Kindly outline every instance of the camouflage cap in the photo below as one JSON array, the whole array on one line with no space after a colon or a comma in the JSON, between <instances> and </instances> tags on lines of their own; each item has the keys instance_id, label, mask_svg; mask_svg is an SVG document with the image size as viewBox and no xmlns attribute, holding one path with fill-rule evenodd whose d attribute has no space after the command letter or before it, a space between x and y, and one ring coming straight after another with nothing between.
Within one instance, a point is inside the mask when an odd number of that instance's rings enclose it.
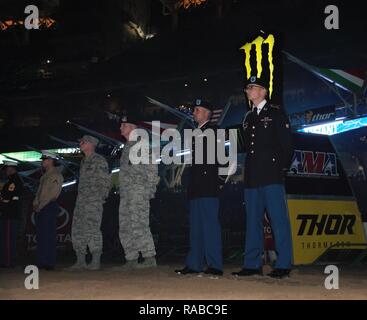
<instances>
[{"instance_id":1,"label":"camouflage cap","mask_svg":"<svg viewBox=\"0 0 367 320\"><path fill-rule=\"evenodd\" d=\"M99 141L100 140L92 136L88 135L84 135L80 140L79 138L79 142L83 142L90 143L96 146L98 145Z\"/></svg>"}]
</instances>

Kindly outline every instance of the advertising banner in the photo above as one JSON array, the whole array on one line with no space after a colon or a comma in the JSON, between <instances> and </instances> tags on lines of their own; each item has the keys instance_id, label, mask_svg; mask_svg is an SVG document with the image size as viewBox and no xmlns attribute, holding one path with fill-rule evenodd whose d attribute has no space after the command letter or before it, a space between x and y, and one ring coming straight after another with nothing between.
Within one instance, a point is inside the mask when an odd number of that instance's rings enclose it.
<instances>
[{"instance_id":1,"label":"advertising banner","mask_svg":"<svg viewBox=\"0 0 367 320\"><path fill-rule=\"evenodd\" d=\"M364 234L361 218L356 202L352 200L321 200L312 199L308 200L302 199L289 199L288 203L293 245L294 265L307 264L311 264L332 245L344 243L356 244L365 243L366 241Z\"/></svg>"}]
</instances>

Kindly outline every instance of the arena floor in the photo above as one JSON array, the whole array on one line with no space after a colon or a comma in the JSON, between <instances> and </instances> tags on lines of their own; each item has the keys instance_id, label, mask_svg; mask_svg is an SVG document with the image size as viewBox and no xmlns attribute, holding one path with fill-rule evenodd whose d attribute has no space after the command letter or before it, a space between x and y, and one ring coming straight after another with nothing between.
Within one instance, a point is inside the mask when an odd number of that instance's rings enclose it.
<instances>
[{"instance_id":1,"label":"arena floor","mask_svg":"<svg viewBox=\"0 0 367 320\"><path fill-rule=\"evenodd\" d=\"M323 267L305 267L294 269L291 278L284 280L274 280L267 277L257 278L237 279L230 276L231 271L238 270L237 266L226 267L224 276L218 279L212 279L205 277L176 275L172 270L181 266L165 264L155 269L136 270L127 272L117 270L111 265L105 265L102 271L67 272L60 267L54 271L40 271L39 290L25 290L24 281L26 276L21 268L10 270L0 269L0 299L118 299L185 299L201 299L206 300L227 299L231 300L244 299L367 299L367 271L366 267L354 268L339 267L339 290L327 290L324 286L326 275ZM270 267L265 267L263 271L269 271Z\"/></svg>"}]
</instances>

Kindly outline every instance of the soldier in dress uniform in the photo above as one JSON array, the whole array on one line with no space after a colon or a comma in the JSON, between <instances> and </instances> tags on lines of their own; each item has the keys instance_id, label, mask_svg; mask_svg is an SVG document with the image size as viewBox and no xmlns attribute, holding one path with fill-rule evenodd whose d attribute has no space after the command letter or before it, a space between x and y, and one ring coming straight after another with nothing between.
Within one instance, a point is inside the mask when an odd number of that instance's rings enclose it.
<instances>
[{"instance_id":1,"label":"soldier in dress uniform","mask_svg":"<svg viewBox=\"0 0 367 320\"><path fill-rule=\"evenodd\" d=\"M33 209L35 213L35 217L37 241L37 265L40 269L53 270L56 264L56 250L57 238L56 240L57 217L60 211L57 200L61 192L64 179L58 167L58 157L57 155L47 151L43 151L41 156L42 166L45 172L41 178L39 185L33 204Z\"/></svg>"},{"instance_id":2,"label":"soldier in dress uniform","mask_svg":"<svg viewBox=\"0 0 367 320\"><path fill-rule=\"evenodd\" d=\"M221 276L223 273L221 227L219 221L219 186L218 165L216 159L214 164L208 163L207 146L207 140L203 139L202 147L203 155L203 164L196 163L195 152L195 139L193 139L192 150L193 163L189 173L188 196L190 203L190 250L186 259L186 264L183 269L175 270L176 274L193 274L203 272L208 275ZM203 131L210 129L214 130L215 139L214 143L216 143L216 127L210 123L211 113L214 107L209 101L199 99L195 100L194 117L199 129ZM204 272L204 266L206 262L207 268ZM211 147L217 149L215 144Z\"/></svg>"},{"instance_id":3,"label":"soldier in dress uniform","mask_svg":"<svg viewBox=\"0 0 367 320\"><path fill-rule=\"evenodd\" d=\"M21 213L21 199L23 188L23 183L17 171L17 162L9 161L4 161L3 168L8 179L0 193L0 267L14 267L16 254L16 243L18 226Z\"/></svg>"},{"instance_id":4,"label":"soldier in dress uniform","mask_svg":"<svg viewBox=\"0 0 367 320\"><path fill-rule=\"evenodd\" d=\"M280 108L269 103L268 98L268 83L265 77L261 78L252 75L247 83L245 91L253 109L246 114L243 123L243 131L245 142L246 157L244 182L245 186L246 226L246 236L244 262L243 269L239 272L234 272L233 275L238 276L262 275L262 257L264 249L264 234L263 229L264 213L266 209L270 219L273 235L275 239L275 247L277 254L277 261L275 267L269 275L275 278L281 278L289 276L292 263L292 244L285 189L284 184L285 172L289 167L293 153L291 130L288 119Z\"/></svg>"}]
</instances>

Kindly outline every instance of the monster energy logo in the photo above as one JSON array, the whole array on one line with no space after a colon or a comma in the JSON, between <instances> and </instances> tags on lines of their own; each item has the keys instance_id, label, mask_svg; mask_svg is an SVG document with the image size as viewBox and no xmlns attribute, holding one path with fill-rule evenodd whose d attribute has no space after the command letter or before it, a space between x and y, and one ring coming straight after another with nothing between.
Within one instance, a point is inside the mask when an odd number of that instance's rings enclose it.
<instances>
[{"instance_id":1,"label":"monster energy logo","mask_svg":"<svg viewBox=\"0 0 367 320\"><path fill-rule=\"evenodd\" d=\"M260 78L263 70L262 65L262 59L263 57L262 52L262 48L263 44L268 44L268 57L270 77L269 80L269 97L271 97L273 89L273 74L274 70L273 57L273 49L275 40L273 35L269 34L265 40L262 36L258 36L254 41L247 43L239 49L246 51L245 52L245 65L247 73L247 79L249 79L251 75L251 71L250 56L252 47L254 44L256 51L257 75L258 78Z\"/></svg>"}]
</instances>

